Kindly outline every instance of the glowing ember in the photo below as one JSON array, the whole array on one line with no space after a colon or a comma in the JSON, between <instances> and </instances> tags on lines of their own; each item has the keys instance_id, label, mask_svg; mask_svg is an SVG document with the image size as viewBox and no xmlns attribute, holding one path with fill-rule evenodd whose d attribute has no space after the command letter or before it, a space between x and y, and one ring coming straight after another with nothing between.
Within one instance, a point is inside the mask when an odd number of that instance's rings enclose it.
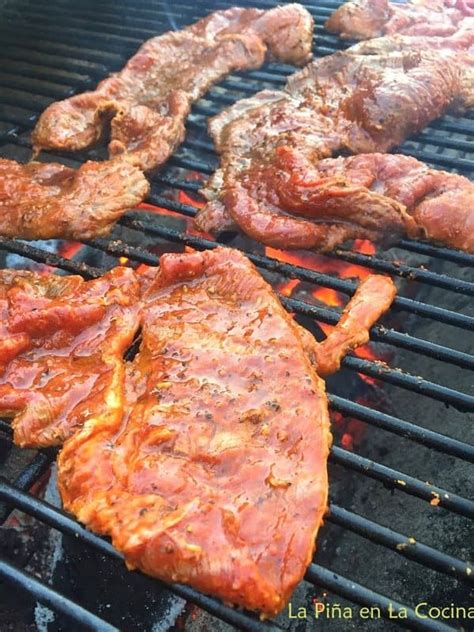
<instances>
[{"instance_id":1,"label":"glowing ember","mask_svg":"<svg viewBox=\"0 0 474 632\"><path fill-rule=\"evenodd\" d=\"M180 190L178 194L178 201L181 203L189 205L198 208L202 208L205 206L205 202L203 201L192 198L182 190Z\"/></svg>"},{"instance_id":2,"label":"glowing ember","mask_svg":"<svg viewBox=\"0 0 474 632\"><path fill-rule=\"evenodd\" d=\"M63 241L59 246L58 250L58 254L65 258L70 259L83 247L83 244L73 241Z\"/></svg>"},{"instance_id":3,"label":"glowing ember","mask_svg":"<svg viewBox=\"0 0 474 632\"><path fill-rule=\"evenodd\" d=\"M303 267L307 269L329 274L334 274L341 278L353 278L364 279L371 273L370 269L317 253L294 251L289 252L267 247L266 252L267 256L274 258L280 261ZM367 240L355 240L352 250L364 254L375 254L375 247L373 243Z\"/></svg>"},{"instance_id":4,"label":"glowing ember","mask_svg":"<svg viewBox=\"0 0 474 632\"><path fill-rule=\"evenodd\" d=\"M333 427L336 431L340 439L341 446L346 449L351 451L360 445L365 433L365 424L359 420L348 417L344 417L339 411L331 411L330 414Z\"/></svg>"},{"instance_id":5,"label":"glowing ember","mask_svg":"<svg viewBox=\"0 0 474 632\"><path fill-rule=\"evenodd\" d=\"M312 293L313 296L323 303L330 306L341 306L343 303L341 296L338 292L330 288L321 287L316 289Z\"/></svg>"}]
</instances>

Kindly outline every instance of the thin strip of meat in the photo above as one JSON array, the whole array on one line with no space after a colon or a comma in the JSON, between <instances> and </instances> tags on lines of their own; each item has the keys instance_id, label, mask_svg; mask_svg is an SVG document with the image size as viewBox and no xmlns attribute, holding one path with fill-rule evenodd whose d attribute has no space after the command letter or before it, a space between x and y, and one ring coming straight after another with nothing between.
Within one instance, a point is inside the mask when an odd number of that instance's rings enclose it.
<instances>
[{"instance_id":1,"label":"thin strip of meat","mask_svg":"<svg viewBox=\"0 0 474 632\"><path fill-rule=\"evenodd\" d=\"M61 238L82 240L106 234L120 217L128 210L140 203L148 195L149 183L141 171L125 159L100 162L87 162L76 170L57 163L31 163L24 165L11 160L0 159L0 236L25 239L40 239Z\"/></svg>"},{"instance_id":2,"label":"thin strip of meat","mask_svg":"<svg viewBox=\"0 0 474 632\"><path fill-rule=\"evenodd\" d=\"M384 164L392 165L394 160L419 172L429 169L417 161L407 162L401 157L378 156L374 159L319 161L337 152L361 154L388 151L451 107L458 110L472 98L472 84L467 92L463 78L465 67L455 62L458 54L455 47L426 52L420 49L408 52L400 49L400 42L388 43L382 38L377 45L370 42L316 61L289 78L285 91L263 91L238 103L211 120L209 128L221 158L221 168L212 176L203 192L209 203L198 214L195 225L206 232L217 232L237 226L254 239L275 247L329 250L349 239L362 238L391 243L406 233L425 236L458 247L470 249L468 235L464 244L458 230L468 218L469 206L458 215L451 231L441 231L426 221L418 222L417 204L408 205L402 200L385 192L376 174L381 170L384 178L391 177ZM424 195L442 195L442 181L453 182L447 174L430 171L428 179L434 184ZM456 181L466 191L470 186L463 178ZM452 221L453 207L446 221Z\"/></svg>"},{"instance_id":3,"label":"thin strip of meat","mask_svg":"<svg viewBox=\"0 0 474 632\"><path fill-rule=\"evenodd\" d=\"M237 252L219 248L213 251L180 255L169 254L161 257L159 274L146 291L141 346L127 373L127 402L123 419L108 423L93 418L66 443L59 458L59 484L64 506L94 531L111 536L114 545L125 555L127 566L168 581L183 582L235 604L273 615L283 608L311 560L327 500L327 462L330 440L326 390L310 360L316 361L317 347L312 337L294 322L249 261ZM344 316L342 327L357 330L349 340L332 341L331 358L323 370L329 372L337 366L339 355L365 336L360 333L391 303L391 281L386 279L380 296L376 296L368 281L351 303L357 311L357 317Z\"/></svg>"},{"instance_id":4,"label":"thin strip of meat","mask_svg":"<svg viewBox=\"0 0 474 632\"><path fill-rule=\"evenodd\" d=\"M113 156L127 153L143 171L162 165L184 139L186 119L191 105L214 84L233 71L259 68L266 60L276 60L299 65L306 63L311 55L313 24L312 16L299 4L290 4L268 10L233 8L213 13L192 25L179 31L171 31L146 41L121 71L102 81L96 89L50 105L41 116L32 135L34 150L55 149L75 151L89 147L98 141L110 126L109 155Z\"/></svg>"},{"instance_id":5,"label":"thin strip of meat","mask_svg":"<svg viewBox=\"0 0 474 632\"><path fill-rule=\"evenodd\" d=\"M396 289L391 278L379 275L370 275L359 284L357 291L345 308L337 325L316 348L314 361L319 375L325 377L338 371L342 360L347 352L369 342L369 331L372 326L391 305L396 295Z\"/></svg>"},{"instance_id":6,"label":"thin strip of meat","mask_svg":"<svg viewBox=\"0 0 474 632\"><path fill-rule=\"evenodd\" d=\"M294 148L280 147L275 161L266 167L245 174L245 178L226 191L220 216L203 216L200 226L210 231L231 228L227 213L243 231L260 242L279 248L301 248L328 251L348 239L365 238L380 242L393 243L402 235L426 239L469 252L474 252L474 183L462 176L432 169L414 158L402 155L378 154L365 154L347 158L327 159L311 163Z\"/></svg>"},{"instance_id":7,"label":"thin strip of meat","mask_svg":"<svg viewBox=\"0 0 474 632\"><path fill-rule=\"evenodd\" d=\"M446 37L451 35L461 28L466 18L474 16L474 4L468 0L412 0L402 4L391 2L387 0L354 0L344 4L334 11L324 26L331 32L339 34L342 38L367 39L388 35L401 34L408 35L439 36Z\"/></svg>"},{"instance_id":8,"label":"thin strip of meat","mask_svg":"<svg viewBox=\"0 0 474 632\"><path fill-rule=\"evenodd\" d=\"M123 410L124 372L123 355L132 341L139 324L139 286L134 272L127 268L116 268L97 280L86 281L77 276L58 277L14 270L0 270L0 416L13 417L14 442L23 447L35 447L59 445L92 416L104 425L121 418Z\"/></svg>"}]
</instances>

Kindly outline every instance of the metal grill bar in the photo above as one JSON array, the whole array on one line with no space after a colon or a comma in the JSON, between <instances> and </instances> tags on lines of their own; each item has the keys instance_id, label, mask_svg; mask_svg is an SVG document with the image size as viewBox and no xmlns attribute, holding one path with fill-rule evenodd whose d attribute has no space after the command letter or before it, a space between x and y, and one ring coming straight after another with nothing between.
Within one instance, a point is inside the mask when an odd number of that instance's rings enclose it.
<instances>
[{"instance_id":1,"label":"metal grill bar","mask_svg":"<svg viewBox=\"0 0 474 632\"><path fill-rule=\"evenodd\" d=\"M343 361L343 366L389 383L452 405L462 410L474 410L474 396L431 382L420 377L411 375L398 369L392 369L380 363L348 356ZM53 253L46 253L38 249L33 249L31 256L34 260L61 267L66 263L68 271L77 273L90 278L100 276L104 271L81 263L76 264ZM280 296L281 303L291 310L333 324L337 321L337 313L322 309L294 299ZM12 250L24 256L28 256L29 246L21 242L12 242ZM145 257L141 249L135 248L133 252L128 248L128 255L137 257L142 263L150 263L150 257ZM104 243L100 240L90 242L98 247ZM208 247L216 247L215 242L209 242ZM189 238L182 237L184 243L190 242ZM147 232L155 232L154 229L149 228ZM417 344L422 345L421 340Z\"/></svg>"},{"instance_id":2,"label":"metal grill bar","mask_svg":"<svg viewBox=\"0 0 474 632\"><path fill-rule=\"evenodd\" d=\"M331 506L328 519L343 526L350 528L364 537L368 537L404 556L420 561L427 557L431 567L438 566L440 571L447 564L453 564L458 576L465 579L471 575L465 570L471 568L463 562L440 553L422 544L410 544L404 536L338 507ZM78 541L99 550L106 555L118 559L124 558L106 541L85 529L66 514L45 502L23 493L18 493L12 485L0 478L0 499L13 504L22 510L54 528L73 537ZM343 584L348 592L346 596L357 603L372 605L383 604L383 608L388 609L389 599L382 597L383 601L379 602L381 596L377 595L377 600L363 601L369 596L377 594L338 575L336 580ZM310 582L329 588L335 579L336 575L327 569L311 564L305 577ZM182 590L180 585L166 586L172 590ZM437 630L437 628L421 627L421 630ZM452 630L446 626L442 630ZM431 550L436 555L430 556ZM396 602L390 600L395 607ZM178 591L179 596L185 596ZM196 592L190 589L186 591Z\"/></svg>"},{"instance_id":3,"label":"metal grill bar","mask_svg":"<svg viewBox=\"0 0 474 632\"><path fill-rule=\"evenodd\" d=\"M108 542L84 528L76 521L65 513L46 503L20 490L16 484L12 485L2 477L0 477L0 498L11 506L39 519L45 523L62 532L114 559L123 561L123 556ZM239 611L227 607L217 600L209 597L187 586L176 584L164 584L155 578L149 582L158 582L177 595L194 603L214 615L238 628L256 632L263 630L274 632L280 628L271 622L261 622L252 614ZM34 592L34 596L42 602L44 598L37 596ZM2 570L0 565L0 576L2 576ZM54 608L55 604L49 604ZM0 524L3 522L0 517ZM91 629L96 629L91 625Z\"/></svg>"},{"instance_id":4,"label":"metal grill bar","mask_svg":"<svg viewBox=\"0 0 474 632\"><path fill-rule=\"evenodd\" d=\"M347 529L376 542L431 568L450 574L461 580L470 583L474 582L474 576L471 572L471 566L466 562L447 555L420 543L418 549L414 543L408 542L408 537L387 528L331 503L329 511L328 519L338 524L343 520ZM11 484L0 476L0 500L46 522L52 526L66 532L57 520L51 522L51 516L63 516L67 520L67 524L74 525L76 538L79 530L85 540L90 544L94 545L100 538L81 526L68 515L42 501L23 492L19 492L19 486ZM43 459L48 465L55 459L50 451ZM115 552L114 556L121 556L111 545L107 543L108 547ZM5 514L0 522L4 521L9 513L8 508ZM33 463L30 467L37 469L38 465ZM407 543L411 545L411 550L407 552Z\"/></svg>"},{"instance_id":5,"label":"metal grill bar","mask_svg":"<svg viewBox=\"0 0 474 632\"><path fill-rule=\"evenodd\" d=\"M345 415L356 418L372 425L404 437L438 451L452 455L470 462L474 462L474 446L429 430L379 411L374 410L330 393L328 397L331 408Z\"/></svg>"},{"instance_id":6,"label":"metal grill bar","mask_svg":"<svg viewBox=\"0 0 474 632\"><path fill-rule=\"evenodd\" d=\"M305 576L307 580L320 585L358 604L369 607L378 606L385 617L389 617L401 611L401 608L405 608L407 613L407 618L402 620L399 619L391 622L404 627L414 630L437 632L453 632L453 628L433 619L427 620L421 620L416 615L415 611L397 601L379 594L351 580L348 580L333 572L319 566L315 564L311 564Z\"/></svg>"},{"instance_id":7,"label":"metal grill bar","mask_svg":"<svg viewBox=\"0 0 474 632\"><path fill-rule=\"evenodd\" d=\"M386 343L444 361L463 368L474 369L474 359L472 355L451 349L442 345L419 339L413 336L377 325L371 329L371 340ZM87 240L87 245L117 257L126 257L134 261L152 266L159 266L159 257L140 247L131 247L119 240L100 239ZM311 306L311 312L301 311L300 303L289 307L301 313L305 313L328 324L334 325L338 322L341 311L337 308L328 309L315 306ZM290 264L274 265L265 265L266 258L246 252L247 257L259 267L268 270L278 271L289 269L289 273L293 276ZM356 285L350 282L348 283L342 282L344 288L351 286L355 289ZM292 300L280 295L281 302Z\"/></svg>"},{"instance_id":8,"label":"metal grill bar","mask_svg":"<svg viewBox=\"0 0 474 632\"><path fill-rule=\"evenodd\" d=\"M437 498L439 506L467 517L474 517L474 502L432 485L420 481L402 472L375 462L336 446L331 447L330 458L333 462L380 481L390 487L429 501ZM54 458L53 452L44 453L40 452L41 457L33 461L30 467L26 469L23 475L26 478L17 485L22 489L27 489L26 484L34 481L33 476L38 476L38 471L44 471ZM4 427L9 425L2 421Z\"/></svg>"},{"instance_id":9,"label":"metal grill bar","mask_svg":"<svg viewBox=\"0 0 474 632\"><path fill-rule=\"evenodd\" d=\"M0 578L7 582L15 588L35 598L40 602L56 611L60 612L86 627L97 632L119 632L118 628L111 625L82 607L73 601L65 597L47 584L43 583L34 576L18 568L0 557Z\"/></svg>"},{"instance_id":10,"label":"metal grill bar","mask_svg":"<svg viewBox=\"0 0 474 632\"><path fill-rule=\"evenodd\" d=\"M354 532L371 541L389 548L403 556L426 566L470 583L474 585L474 578L471 566L467 563L445 554L399 533L338 506L332 504L329 509L328 520L344 528Z\"/></svg>"},{"instance_id":11,"label":"metal grill bar","mask_svg":"<svg viewBox=\"0 0 474 632\"><path fill-rule=\"evenodd\" d=\"M469 518L474 518L474 502L466 499L435 486L420 481L413 477L350 452L334 445L330 455L331 462L342 465L371 478L381 481L390 488L401 490L409 494L428 501L435 499L439 500L439 505L454 512Z\"/></svg>"},{"instance_id":12,"label":"metal grill bar","mask_svg":"<svg viewBox=\"0 0 474 632\"><path fill-rule=\"evenodd\" d=\"M254 254L247 250L241 249L255 264L268 270L281 272L290 278L295 278L313 283L352 295L356 288L356 283L304 268L299 266L282 263L275 259ZM204 249L227 245L226 243L199 238L164 226L148 225L145 221L129 215L122 218L119 223L122 225L147 234L165 238L171 242L182 243L197 249ZM394 302L395 307L408 312L438 320L445 323L463 327L474 331L474 318L448 310L402 297L397 297ZM181 213L183 205L173 202L167 207L171 210L179 210Z\"/></svg>"}]
</instances>

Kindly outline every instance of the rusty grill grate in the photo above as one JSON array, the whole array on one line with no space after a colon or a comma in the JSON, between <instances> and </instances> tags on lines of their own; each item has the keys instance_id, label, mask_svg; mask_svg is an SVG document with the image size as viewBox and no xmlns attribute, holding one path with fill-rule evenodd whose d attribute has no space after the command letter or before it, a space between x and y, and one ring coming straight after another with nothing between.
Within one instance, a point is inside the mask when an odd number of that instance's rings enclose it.
<instances>
[{"instance_id":1,"label":"rusty grill grate","mask_svg":"<svg viewBox=\"0 0 474 632\"><path fill-rule=\"evenodd\" d=\"M161 2L89 0L74 4L66 0L7 1L0 11L0 156L22 160L29 159L29 134L39 113L51 102L95 86L98 80L122 66L143 40L174 27L179 28L215 9L238 4L266 8L277 4L270 0L235 2L193 0L165 6ZM474 296L473 255L406 239L398 243L397 260L383 252L370 256L352 250L338 249L330 257L400 277L403 287L390 312L396 317L417 317L457 329L461 337L474 329L474 316L467 310L452 309L449 296ZM152 177L152 190L147 203L191 218L197 207L177 200L179 190L196 197L200 184L214 169L218 161L205 130L207 117L220 111L223 107L266 86L279 87L293 68L273 63L258 71L232 75L197 102L189 119L187 139L162 171ZM376 379L419 397L423 396L467 413L474 411L474 396L467 391L437 382L453 367L464 372L474 368L473 354L377 324L371 332L371 340L432 359L437 368L435 381L352 354L343 361L344 368ZM55 458L53 451L39 451L14 482L0 477L0 525L15 507L111 558L121 559L121 555L105 540L85 530L71 517L27 492ZM471 584L474 577L466 561L419 542L406 546L408 533L400 533L332 502L327 520L423 566ZM399 150L443 169L454 170L472 177L474 169L473 119L469 114L462 118L444 117L404 144ZM444 511L470 519L474 517L473 501L334 444L330 458L332 463L405 494L429 501L436 497ZM420 419L415 423L375 409L328 391L331 409L435 451L473 464L474 447L464 441L427 428ZM411 608L313 562L304 579L360 605L377 605L387 615L389 605L408 607L408 617L401 622L406 628L441 632L454 629L440 620L419 618ZM116 628L5 559L0 561L0 578L91 629L108 631ZM243 244L240 249L265 273L272 273L351 295L356 288L356 282L277 260ZM151 222L145 214L131 212L120 221L119 229L135 230L144 237L198 249L213 248L220 244L171 227L155 213ZM104 269L47 251L43 245L0 238L0 252L14 254L90 278L100 275ZM235 610L186 586L174 585L170 590L239 628L251 630L280 629L276 622L261 623L253 614ZM114 236L88 241L86 246L116 258L125 257L133 262L157 265L160 257L144 247L128 245ZM326 0L305 4L316 19L315 56L327 55L341 48L341 43L320 26L340 1ZM284 306L299 317L335 324L339 310L310 303L300 299L280 296ZM428 290L441 291L449 298L435 303L412 296L413 285L426 297ZM46 156L73 165L86 159L85 155ZM0 433L10 435L9 423L0 420ZM91 151L86 157L102 157L101 151ZM420 256L425 266L409 262ZM185 178L190 169L195 179Z\"/></svg>"}]
</instances>

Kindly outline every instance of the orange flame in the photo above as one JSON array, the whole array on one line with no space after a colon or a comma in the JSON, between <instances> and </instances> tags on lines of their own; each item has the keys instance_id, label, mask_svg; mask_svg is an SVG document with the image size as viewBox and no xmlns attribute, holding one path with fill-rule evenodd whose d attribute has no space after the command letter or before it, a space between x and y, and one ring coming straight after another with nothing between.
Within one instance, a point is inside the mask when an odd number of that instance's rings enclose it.
<instances>
[{"instance_id":1,"label":"orange flame","mask_svg":"<svg viewBox=\"0 0 474 632\"><path fill-rule=\"evenodd\" d=\"M277 287L278 291L285 296L290 297L292 294L294 290L300 283L300 281L296 279L290 279L290 280L281 284Z\"/></svg>"}]
</instances>

